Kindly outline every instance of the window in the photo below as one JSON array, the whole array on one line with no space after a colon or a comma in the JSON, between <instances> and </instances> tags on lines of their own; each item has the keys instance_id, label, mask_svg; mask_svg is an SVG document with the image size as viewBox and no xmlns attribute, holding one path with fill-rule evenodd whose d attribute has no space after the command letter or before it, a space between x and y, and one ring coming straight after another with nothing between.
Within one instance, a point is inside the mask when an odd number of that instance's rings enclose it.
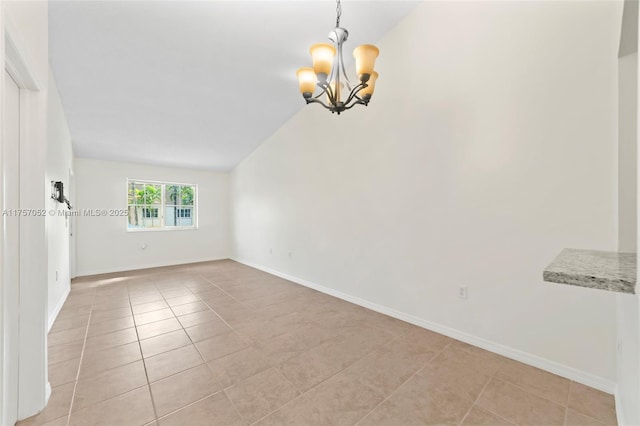
<instances>
[{"instance_id":1,"label":"window","mask_svg":"<svg viewBox=\"0 0 640 426\"><path fill-rule=\"evenodd\" d=\"M144 218L158 218L158 209L156 208L142 208L143 215L141 216Z\"/></svg>"},{"instance_id":2,"label":"window","mask_svg":"<svg viewBox=\"0 0 640 426\"><path fill-rule=\"evenodd\" d=\"M182 208L177 210L177 217L182 218L190 218L191 216L191 209L186 209Z\"/></svg>"},{"instance_id":3,"label":"window","mask_svg":"<svg viewBox=\"0 0 640 426\"><path fill-rule=\"evenodd\" d=\"M190 184L128 180L127 185L128 209L128 218L127 229L132 231L145 230L194 229L196 225L197 186Z\"/></svg>"}]
</instances>

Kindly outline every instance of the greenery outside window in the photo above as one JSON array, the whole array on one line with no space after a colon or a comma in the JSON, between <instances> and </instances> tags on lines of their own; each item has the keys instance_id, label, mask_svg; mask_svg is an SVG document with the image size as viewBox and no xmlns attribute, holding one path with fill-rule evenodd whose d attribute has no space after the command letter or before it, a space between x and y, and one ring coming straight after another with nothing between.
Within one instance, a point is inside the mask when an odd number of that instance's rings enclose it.
<instances>
[{"instance_id":1,"label":"greenery outside window","mask_svg":"<svg viewBox=\"0 0 640 426\"><path fill-rule=\"evenodd\" d=\"M165 182L144 181L128 179L127 184L128 221L127 226L128 231L149 230L194 229L198 226L196 220L197 192L197 186L192 184L185 184Z\"/></svg>"}]
</instances>

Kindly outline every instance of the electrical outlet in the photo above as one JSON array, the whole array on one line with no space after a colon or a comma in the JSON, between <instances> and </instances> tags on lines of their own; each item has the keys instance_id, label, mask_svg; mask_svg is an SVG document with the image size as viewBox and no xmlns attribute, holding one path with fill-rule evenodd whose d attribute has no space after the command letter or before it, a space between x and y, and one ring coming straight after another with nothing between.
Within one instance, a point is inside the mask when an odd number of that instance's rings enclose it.
<instances>
[{"instance_id":1,"label":"electrical outlet","mask_svg":"<svg viewBox=\"0 0 640 426\"><path fill-rule=\"evenodd\" d=\"M288 253L288 257L291 258L292 257L292 253L290 250Z\"/></svg>"},{"instance_id":2,"label":"electrical outlet","mask_svg":"<svg viewBox=\"0 0 640 426\"><path fill-rule=\"evenodd\" d=\"M460 286L458 289L458 298L465 299L467 299L468 295L468 287L466 286Z\"/></svg>"},{"instance_id":3,"label":"electrical outlet","mask_svg":"<svg viewBox=\"0 0 640 426\"><path fill-rule=\"evenodd\" d=\"M272 256L273 252L273 249L271 248L270 247L269 252Z\"/></svg>"}]
</instances>

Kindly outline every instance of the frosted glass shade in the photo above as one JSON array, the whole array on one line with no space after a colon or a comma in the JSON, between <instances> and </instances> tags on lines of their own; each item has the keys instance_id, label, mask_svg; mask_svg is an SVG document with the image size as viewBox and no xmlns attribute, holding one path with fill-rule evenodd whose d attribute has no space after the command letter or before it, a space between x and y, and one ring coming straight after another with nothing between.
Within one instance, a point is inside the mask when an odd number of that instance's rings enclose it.
<instances>
[{"instance_id":1,"label":"frosted glass shade","mask_svg":"<svg viewBox=\"0 0 640 426\"><path fill-rule=\"evenodd\" d=\"M361 97L368 95L372 96L375 89L375 83L378 77L378 73L374 71L373 71L370 76L369 80L366 82L367 86L367 87L361 90L358 95Z\"/></svg>"},{"instance_id":2,"label":"frosted glass shade","mask_svg":"<svg viewBox=\"0 0 640 426\"><path fill-rule=\"evenodd\" d=\"M329 75L331 71L336 51L335 47L329 44L325 43L314 44L310 49L310 52L312 57L313 63L313 69L316 74L320 74Z\"/></svg>"},{"instance_id":3,"label":"frosted glass shade","mask_svg":"<svg viewBox=\"0 0 640 426\"><path fill-rule=\"evenodd\" d=\"M379 49L373 45L365 44L355 48L353 53L356 63L356 71L358 76L361 76L363 74L367 74L371 75L373 72L376 58L379 54Z\"/></svg>"},{"instance_id":4,"label":"frosted glass shade","mask_svg":"<svg viewBox=\"0 0 640 426\"><path fill-rule=\"evenodd\" d=\"M312 93L315 91L316 81L316 76L312 67L303 67L298 70L297 73L300 91L302 94L307 93Z\"/></svg>"}]
</instances>

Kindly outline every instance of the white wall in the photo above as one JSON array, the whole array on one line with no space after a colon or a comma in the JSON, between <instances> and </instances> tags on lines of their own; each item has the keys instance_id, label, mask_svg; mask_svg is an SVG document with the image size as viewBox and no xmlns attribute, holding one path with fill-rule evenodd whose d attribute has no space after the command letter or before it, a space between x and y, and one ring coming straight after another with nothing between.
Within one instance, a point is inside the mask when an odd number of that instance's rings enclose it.
<instances>
[{"instance_id":1,"label":"white wall","mask_svg":"<svg viewBox=\"0 0 640 426\"><path fill-rule=\"evenodd\" d=\"M228 173L162 167L118 162L109 162L77 158L75 162L77 209L127 209L127 178L198 184L198 229L190 230L127 232L127 217L77 217L77 276L203 261L230 257Z\"/></svg>"},{"instance_id":2,"label":"white wall","mask_svg":"<svg viewBox=\"0 0 640 426\"><path fill-rule=\"evenodd\" d=\"M3 1L0 5L3 9L1 36L4 46L5 30L9 32L18 46L30 72L38 84L38 90L26 90L21 93L20 186L20 208L37 210L44 209L49 185L46 181L46 152L48 61L48 10L46 1ZM26 418L40 411L45 405L48 397L47 386L46 336L47 328L47 245L44 216L20 219L20 318L19 329L20 349L18 412L19 418ZM4 58L2 54L1 63L4 69Z\"/></svg>"},{"instance_id":3,"label":"white wall","mask_svg":"<svg viewBox=\"0 0 640 426\"><path fill-rule=\"evenodd\" d=\"M380 306L421 323L611 392L616 378L616 324L615 297L613 293L542 282L542 270L565 247L615 250L617 241L617 48L622 4L611 2L424 2L378 43L381 53L377 67L380 75L371 105L336 116L317 106L306 106L235 169L231 176L233 248L235 258ZM459 285L468 286L468 300L456 298Z\"/></svg>"},{"instance_id":4,"label":"white wall","mask_svg":"<svg viewBox=\"0 0 640 426\"><path fill-rule=\"evenodd\" d=\"M70 290L70 251L69 222L68 216L63 216L68 207L48 197L46 209L50 212L55 212L55 215L47 215L45 222L48 242L48 324L51 327ZM64 185L65 197L70 198L69 175L73 168L73 153L71 139L65 115L55 81L50 69L49 76L47 146L47 181L62 181Z\"/></svg>"},{"instance_id":5,"label":"white wall","mask_svg":"<svg viewBox=\"0 0 640 426\"><path fill-rule=\"evenodd\" d=\"M637 69L638 52L621 57L619 58L618 79L619 83L618 94L619 129L618 158L618 191L619 195L618 204L619 223L618 230L618 250L626 252L635 252L637 248L637 125L637 80L638 76Z\"/></svg>"}]
</instances>

